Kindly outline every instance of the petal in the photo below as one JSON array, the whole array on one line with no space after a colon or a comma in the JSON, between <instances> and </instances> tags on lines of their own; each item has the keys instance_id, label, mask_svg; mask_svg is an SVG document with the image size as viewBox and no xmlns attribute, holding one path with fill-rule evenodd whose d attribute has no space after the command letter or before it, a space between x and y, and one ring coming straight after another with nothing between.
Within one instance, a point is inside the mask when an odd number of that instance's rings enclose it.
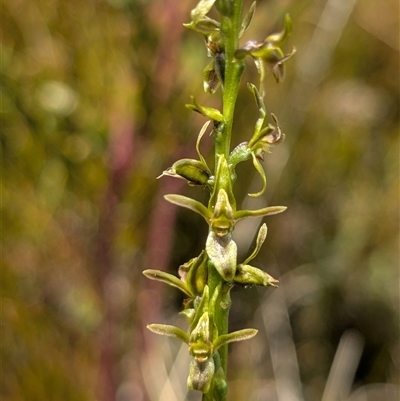
<instances>
[{"instance_id":1,"label":"petal","mask_svg":"<svg viewBox=\"0 0 400 401\"><path fill-rule=\"evenodd\" d=\"M265 76L265 69L263 61L259 58L255 58L254 61L255 64L258 72L260 76L260 86L259 93L260 91L260 96L264 97L265 92L263 84Z\"/></svg>"},{"instance_id":2,"label":"petal","mask_svg":"<svg viewBox=\"0 0 400 401\"><path fill-rule=\"evenodd\" d=\"M254 1L250 7L249 11L248 11L243 20L241 25L241 29L239 33L239 39L247 29L249 26L254 15L256 6L256 1Z\"/></svg>"},{"instance_id":3,"label":"petal","mask_svg":"<svg viewBox=\"0 0 400 401\"><path fill-rule=\"evenodd\" d=\"M268 36L265 40L265 42L267 42L275 44L280 43L287 39L289 37L293 30L293 23L291 18L289 14L286 14L285 17L283 30L277 33L272 34Z\"/></svg>"},{"instance_id":4,"label":"petal","mask_svg":"<svg viewBox=\"0 0 400 401\"><path fill-rule=\"evenodd\" d=\"M263 184L263 186L259 192L255 193L247 194L252 197L257 197L261 195L265 192L267 184L267 181L264 169L260 162L257 158L254 152L252 154L253 164L256 170L259 174L262 180Z\"/></svg>"},{"instance_id":5,"label":"petal","mask_svg":"<svg viewBox=\"0 0 400 401\"><path fill-rule=\"evenodd\" d=\"M210 121L208 121L203 125L202 129L201 129L196 142L196 150L200 160L208 169L209 171L209 169L205 160L201 153L199 148L200 146L200 142L210 123Z\"/></svg>"}]
</instances>

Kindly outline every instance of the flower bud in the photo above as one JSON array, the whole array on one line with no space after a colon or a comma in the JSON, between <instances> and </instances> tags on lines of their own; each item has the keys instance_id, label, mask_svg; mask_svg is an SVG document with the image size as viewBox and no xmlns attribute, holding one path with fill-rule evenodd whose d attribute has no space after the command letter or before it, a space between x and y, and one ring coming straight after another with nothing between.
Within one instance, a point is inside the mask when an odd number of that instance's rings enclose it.
<instances>
[{"instance_id":1,"label":"flower bud","mask_svg":"<svg viewBox=\"0 0 400 401\"><path fill-rule=\"evenodd\" d=\"M188 181L189 185L207 185L208 180L211 176L211 173L208 168L203 162L193 159L181 159L176 162L170 168L163 172L163 173L160 177L165 175L184 179Z\"/></svg>"},{"instance_id":2,"label":"flower bud","mask_svg":"<svg viewBox=\"0 0 400 401\"><path fill-rule=\"evenodd\" d=\"M194 258L180 266L178 271L181 278L186 284L190 292L197 295L202 293L207 280L207 276L208 272L207 267L207 253L203 250L198 257Z\"/></svg>"},{"instance_id":3,"label":"flower bud","mask_svg":"<svg viewBox=\"0 0 400 401\"><path fill-rule=\"evenodd\" d=\"M247 286L259 285L260 286L270 286L277 287L278 280L275 279L267 273L253 266L241 264L237 266L234 282Z\"/></svg>"}]
</instances>

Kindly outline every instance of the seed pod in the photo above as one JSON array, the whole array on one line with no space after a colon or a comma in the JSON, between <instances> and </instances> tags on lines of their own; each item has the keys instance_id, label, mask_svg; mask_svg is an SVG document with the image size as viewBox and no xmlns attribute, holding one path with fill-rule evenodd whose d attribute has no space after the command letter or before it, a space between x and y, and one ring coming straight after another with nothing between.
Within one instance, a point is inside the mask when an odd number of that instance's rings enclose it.
<instances>
[{"instance_id":1,"label":"seed pod","mask_svg":"<svg viewBox=\"0 0 400 401\"><path fill-rule=\"evenodd\" d=\"M277 287L278 281L271 276L267 273L255 267L248 265L239 264L237 267L236 272L234 279L235 283L241 284L245 286L252 286L256 285L263 286L270 286Z\"/></svg>"},{"instance_id":2,"label":"seed pod","mask_svg":"<svg viewBox=\"0 0 400 401\"><path fill-rule=\"evenodd\" d=\"M207 185L208 180L211 176L211 173L208 168L203 162L193 159L181 159L176 162L168 169L161 175L165 175L182 178L188 181L189 185Z\"/></svg>"}]
</instances>

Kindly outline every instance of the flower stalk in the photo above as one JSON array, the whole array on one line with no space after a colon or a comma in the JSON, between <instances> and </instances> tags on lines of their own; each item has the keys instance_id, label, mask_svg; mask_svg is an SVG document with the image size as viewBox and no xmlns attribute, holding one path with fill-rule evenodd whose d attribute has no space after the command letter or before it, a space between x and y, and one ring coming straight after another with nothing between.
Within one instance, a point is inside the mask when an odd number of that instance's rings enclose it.
<instances>
[{"instance_id":1,"label":"flower stalk","mask_svg":"<svg viewBox=\"0 0 400 401\"><path fill-rule=\"evenodd\" d=\"M186 196L172 194L164 196L167 201L191 210L201 215L209 226L209 230L204 249L199 255L179 267L178 276L152 269L142 272L150 279L161 281L182 291L187 298L181 313L187 318L189 326L187 331L174 326L151 323L148 328L155 333L174 337L188 345L188 351L192 358L187 381L188 388L203 392L203 401L225 401L227 396L227 368L228 346L230 342L249 339L258 332L254 329L244 329L229 333L228 322L231 303L230 291L235 284L247 288L255 285L276 287L278 281L262 270L249 264L257 255L267 235L267 228L264 223L259 230L255 251L240 264L237 259L237 247L232 234L238 220L256 216L265 216L283 212L286 208L282 206L271 206L256 210L238 210L233 190L236 180L236 168L239 163L251 160L255 169L261 178L262 184L261 190L248 196L259 197L266 191L267 180L262 163L264 154L270 152L270 147L285 139L276 117L272 113L272 122L266 122L267 115L264 100L264 63L270 68L278 83L282 80L285 72L284 63L294 52L285 55L278 45L288 37L292 29L290 17L286 16L282 32L271 34L263 42L249 41L240 46L239 40L248 27L255 12L255 1L243 19L242 12L242 0L200 0L191 13L191 22L184 25L205 37L207 55L211 60L203 71L203 86L206 93L215 94L220 87L222 102L221 110L199 104L194 98L187 107L208 119L199 133L196 145L198 159L180 159L160 175L184 179L190 185L203 186L210 194L207 206ZM247 86L253 95L259 115L248 141L240 144L231 150L232 129L237 97L247 58L253 59L260 75L260 89L250 82ZM200 151L200 140L210 126L214 140L215 148L215 169L210 169ZM208 14L214 6L219 16L218 20L211 19Z\"/></svg>"}]
</instances>

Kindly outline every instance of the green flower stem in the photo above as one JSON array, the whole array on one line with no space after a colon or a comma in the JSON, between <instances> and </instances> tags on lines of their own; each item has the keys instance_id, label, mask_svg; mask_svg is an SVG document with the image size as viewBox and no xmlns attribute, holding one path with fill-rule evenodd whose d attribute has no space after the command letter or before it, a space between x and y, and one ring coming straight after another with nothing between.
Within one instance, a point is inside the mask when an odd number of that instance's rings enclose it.
<instances>
[{"instance_id":1,"label":"green flower stem","mask_svg":"<svg viewBox=\"0 0 400 401\"><path fill-rule=\"evenodd\" d=\"M225 48L225 78L222 90L222 110L224 118L224 125L221 132L215 136L215 152L216 168L218 161L218 155L224 155L227 160L230 153L231 139L235 107L242 75L244 71L244 62L235 59L234 54L238 47L239 34L241 25L242 5L242 0L234 0L231 6L230 15L221 15L221 31ZM222 294L226 295L217 303L215 312L215 322L219 336L228 333L228 325L229 313L231 302L229 292L229 285L223 281L222 277L211 263L209 263L208 274L208 284L211 295L222 281ZM218 351L222 368L226 378L227 367L228 345L226 344L220 347ZM203 395L203 401L226 401L226 394L215 391L211 391ZM231 179L225 176L224 179ZM214 183L217 187L219 183Z\"/></svg>"},{"instance_id":2,"label":"green flower stem","mask_svg":"<svg viewBox=\"0 0 400 401\"><path fill-rule=\"evenodd\" d=\"M224 119L224 127L222 131L222 135L215 140L216 146L216 154L223 154L227 158L229 154L235 105L241 80L244 70L244 61L235 59L234 54L238 47L239 34L241 25L242 5L242 0L234 0L231 6L231 16L221 16L221 31L225 48L225 80L223 88L223 105L222 107Z\"/></svg>"},{"instance_id":3,"label":"green flower stem","mask_svg":"<svg viewBox=\"0 0 400 401\"><path fill-rule=\"evenodd\" d=\"M283 62L294 53L285 56L277 45L291 33L291 19L286 17L283 31L269 36L264 42L248 41L239 49L239 38L249 25L255 9L255 1L242 21L242 0L200 0L191 13L192 22L184 25L207 37L208 55L213 58L203 71L203 83L205 91L213 95L220 86L222 90L222 110L201 105L193 98L188 108L201 114L214 124L213 131L215 146L215 167L213 172L208 166L199 149L200 141L208 126L208 122L203 126L196 143L196 149L199 159L180 159L161 175L185 179L191 185L200 185L207 188L211 195L207 206L189 197L173 194L164 196L169 202L191 210L201 215L210 227L204 250L199 255L179 267L179 278L168 273L148 268L144 273L150 279L161 281L180 290L188 297L182 312L189 320L189 333L175 326L160 324L151 324L147 327L155 333L173 337L188 344L191 357L187 382L187 388L203 392L203 401L227 401L227 371L228 343L249 339L258 332L254 329L244 329L228 333L229 310L231 305L230 290L235 283L245 286L276 286L278 281L265 272L248 264L258 253L267 233L266 225L262 226L258 234L256 249L243 263L237 264L237 246L232 237L232 232L237 221L248 217L272 215L284 211L285 207L275 206L254 210L238 210L233 190L236 165L251 159L256 170L260 175L263 185L260 191L249 196L260 196L266 189L266 176L260 161L269 148L284 139L276 117L272 115L276 126L270 124L264 125L266 114L263 99L263 90L258 91L254 84L247 84L255 98L259 114L250 142L241 142L231 153L231 139L235 106L244 69L244 58L248 56L254 59L263 80L263 62L267 62L278 83L284 76ZM219 22L206 16L214 4L219 14Z\"/></svg>"}]
</instances>

